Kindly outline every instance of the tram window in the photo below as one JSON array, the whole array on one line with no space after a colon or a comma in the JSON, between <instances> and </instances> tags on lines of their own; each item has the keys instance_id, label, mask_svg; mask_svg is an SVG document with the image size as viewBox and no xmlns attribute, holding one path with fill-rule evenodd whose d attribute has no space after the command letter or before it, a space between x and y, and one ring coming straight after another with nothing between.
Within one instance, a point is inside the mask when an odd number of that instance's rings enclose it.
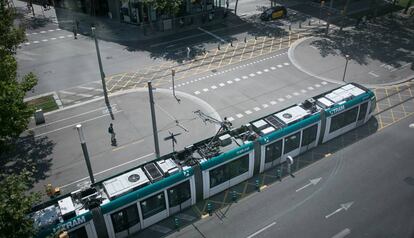
<instances>
[{"instance_id":1,"label":"tram window","mask_svg":"<svg viewBox=\"0 0 414 238\"><path fill-rule=\"evenodd\" d=\"M371 104L370 113L371 113L375 110L376 106L376 101L375 97L371 99Z\"/></svg>"},{"instance_id":2,"label":"tram window","mask_svg":"<svg viewBox=\"0 0 414 238\"><path fill-rule=\"evenodd\" d=\"M300 139L300 132L298 132L285 138L284 141L285 145L284 146L284 154L286 154L298 148L299 147Z\"/></svg>"},{"instance_id":3,"label":"tram window","mask_svg":"<svg viewBox=\"0 0 414 238\"><path fill-rule=\"evenodd\" d=\"M178 205L186 201L191 198L190 182L188 180L175 186L169 189L168 190L168 194L170 208Z\"/></svg>"},{"instance_id":4,"label":"tram window","mask_svg":"<svg viewBox=\"0 0 414 238\"><path fill-rule=\"evenodd\" d=\"M75 230L68 233L69 237L72 238L88 238L87 233L84 225L83 227L81 227Z\"/></svg>"},{"instance_id":5,"label":"tram window","mask_svg":"<svg viewBox=\"0 0 414 238\"><path fill-rule=\"evenodd\" d=\"M249 155L247 154L237 159L226 164L220 166L214 169L210 170L210 188L212 188L225 182L244 173L246 173L249 169Z\"/></svg>"},{"instance_id":6,"label":"tram window","mask_svg":"<svg viewBox=\"0 0 414 238\"><path fill-rule=\"evenodd\" d=\"M365 117L366 115L368 102L365 103L360 106L360 109L358 117L358 121L365 119Z\"/></svg>"},{"instance_id":7,"label":"tram window","mask_svg":"<svg viewBox=\"0 0 414 238\"><path fill-rule=\"evenodd\" d=\"M212 188L225 182L230 179L227 177L229 176L227 163L214 169L210 170L210 188Z\"/></svg>"},{"instance_id":8,"label":"tram window","mask_svg":"<svg viewBox=\"0 0 414 238\"><path fill-rule=\"evenodd\" d=\"M282 152L282 139L271 144L266 146L265 153L265 163L271 162L280 157Z\"/></svg>"},{"instance_id":9,"label":"tram window","mask_svg":"<svg viewBox=\"0 0 414 238\"><path fill-rule=\"evenodd\" d=\"M141 207L143 218L144 219L145 219L154 215L166 209L165 199L164 192L160 192L162 193L157 194L142 201L141 202Z\"/></svg>"},{"instance_id":10,"label":"tram window","mask_svg":"<svg viewBox=\"0 0 414 238\"><path fill-rule=\"evenodd\" d=\"M351 109L335 116L331 119L330 133L331 133L356 121L358 112L358 107L355 107Z\"/></svg>"},{"instance_id":11,"label":"tram window","mask_svg":"<svg viewBox=\"0 0 414 238\"><path fill-rule=\"evenodd\" d=\"M245 173L249 170L249 154L247 154L243 156L229 163L228 162L229 170L228 168L229 174L229 179L231 179Z\"/></svg>"},{"instance_id":12,"label":"tram window","mask_svg":"<svg viewBox=\"0 0 414 238\"><path fill-rule=\"evenodd\" d=\"M139 218L138 211L136 204L134 204L114 213L111 216L112 221L115 233L117 233L127 229L133 226L139 222Z\"/></svg>"},{"instance_id":13,"label":"tram window","mask_svg":"<svg viewBox=\"0 0 414 238\"><path fill-rule=\"evenodd\" d=\"M303 130L302 141L301 146L306 146L315 141L317 136L317 124L314 125Z\"/></svg>"}]
</instances>

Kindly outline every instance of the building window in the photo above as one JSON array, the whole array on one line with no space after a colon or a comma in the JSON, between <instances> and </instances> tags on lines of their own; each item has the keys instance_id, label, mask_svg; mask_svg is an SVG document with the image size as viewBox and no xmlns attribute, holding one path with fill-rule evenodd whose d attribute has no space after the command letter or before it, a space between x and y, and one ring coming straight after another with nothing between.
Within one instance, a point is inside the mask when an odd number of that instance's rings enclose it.
<instances>
[{"instance_id":1,"label":"building window","mask_svg":"<svg viewBox=\"0 0 414 238\"><path fill-rule=\"evenodd\" d=\"M248 172L249 168L249 154L247 154L243 156L226 164L220 166L214 169L210 170L210 188L212 188L221 184L231 179L247 172Z\"/></svg>"},{"instance_id":2,"label":"building window","mask_svg":"<svg viewBox=\"0 0 414 238\"><path fill-rule=\"evenodd\" d=\"M358 121L363 120L364 120L366 115L368 102L366 102L360 106L360 109L358 117Z\"/></svg>"},{"instance_id":3,"label":"building window","mask_svg":"<svg viewBox=\"0 0 414 238\"><path fill-rule=\"evenodd\" d=\"M299 147L300 139L300 132L298 132L294 134L289 136L284 139L284 154L286 154L298 148Z\"/></svg>"},{"instance_id":4,"label":"building window","mask_svg":"<svg viewBox=\"0 0 414 238\"><path fill-rule=\"evenodd\" d=\"M155 195L144 200L139 203L141 203L141 207L143 218L144 219L148 218L166 209L165 199L164 192L162 192L160 193Z\"/></svg>"},{"instance_id":5,"label":"building window","mask_svg":"<svg viewBox=\"0 0 414 238\"><path fill-rule=\"evenodd\" d=\"M133 226L138 223L139 223L139 218L137 206L138 205L134 204L130 206L123 209L112 214L111 215L112 222L114 229L115 233L121 232Z\"/></svg>"},{"instance_id":6,"label":"building window","mask_svg":"<svg viewBox=\"0 0 414 238\"><path fill-rule=\"evenodd\" d=\"M172 207L176 206L186 201L191 198L191 196L190 181L188 180L175 186L169 189L168 190L169 206Z\"/></svg>"},{"instance_id":7,"label":"building window","mask_svg":"<svg viewBox=\"0 0 414 238\"><path fill-rule=\"evenodd\" d=\"M282 140L278 140L280 141L273 142L272 144L266 146L265 151L265 163L268 163L273 161L281 156L282 152Z\"/></svg>"},{"instance_id":8,"label":"building window","mask_svg":"<svg viewBox=\"0 0 414 238\"><path fill-rule=\"evenodd\" d=\"M317 131L318 125L316 124L303 130L302 141L301 146L306 146L310 144L316 140L317 135Z\"/></svg>"}]
</instances>

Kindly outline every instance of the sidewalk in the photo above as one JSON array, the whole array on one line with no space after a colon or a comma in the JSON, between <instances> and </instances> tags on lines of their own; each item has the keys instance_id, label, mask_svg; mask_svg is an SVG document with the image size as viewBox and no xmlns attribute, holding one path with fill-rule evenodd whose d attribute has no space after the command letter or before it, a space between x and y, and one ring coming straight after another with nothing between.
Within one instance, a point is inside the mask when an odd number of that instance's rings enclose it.
<instances>
[{"instance_id":1,"label":"sidewalk","mask_svg":"<svg viewBox=\"0 0 414 238\"><path fill-rule=\"evenodd\" d=\"M414 24L411 18L400 13L395 13L392 17L388 15L379 17L374 21L358 27L350 26L346 27L342 32L338 29L332 30L327 37L322 36L304 39L298 41L293 44L289 51L289 56L293 64L299 69L311 76L324 80L337 83L350 82L356 82L371 87L386 86L399 83L410 80L414 78L414 45L411 43L414 38ZM347 64L346 55L349 55L349 61ZM347 69L345 73L345 65Z\"/></svg>"}]
</instances>

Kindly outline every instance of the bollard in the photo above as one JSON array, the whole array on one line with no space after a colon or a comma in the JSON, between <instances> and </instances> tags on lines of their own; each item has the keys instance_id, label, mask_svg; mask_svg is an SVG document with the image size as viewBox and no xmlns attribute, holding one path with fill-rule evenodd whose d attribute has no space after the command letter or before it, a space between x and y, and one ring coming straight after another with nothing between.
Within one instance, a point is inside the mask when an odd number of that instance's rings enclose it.
<instances>
[{"instance_id":1,"label":"bollard","mask_svg":"<svg viewBox=\"0 0 414 238\"><path fill-rule=\"evenodd\" d=\"M245 36L244 41L244 43L247 43L247 38Z\"/></svg>"},{"instance_id":2,"label":"bollard","mask_svg":"<svg viewBox=\"0 0 414 238\"><path fill-rule=\"evenodd\" d=\"M299 22L299 28L303 27L301 26L301 22Z\"/></svg>"},{"instance_id":3,"label":"bollard","mask_svg":"<svg viewBox=\"0 0 414 238\"><path fill-rule=\"evenodd\" d=\"M235 190L233 190L232 193L232 200L233 202L237 202L237 195Z\"/></svg>"},{"instance_id":4,"label":"bollard","mask_svg":"<svg viewBox=\"0 0 414 238\"><path fill-rule=\"evenodd\" d=\"M257 36L255 36L255 40L257 40Z\"/></svg>"},{"instance_id":5,"label":"bollard","mask_svg":"<svg viewBox=\"0 0 414 238\"><path fill-rule=\"evenodd\" d=\"M308 25L311 26L311 20L309 20Z\"/></svg>"},{"instance_id":6,"label":"bollard","mask_svg":"<svg viewBox=\"0 0 414 238\"><path fill-rule=\"evenodd\" d=\"M233 41L231 41L230 44L231 47L233 47Z\"/></svg>"},{"instance_id":7,"label":"bollard","mask_svg":"<svg viewBox=\"0 0 414 238\"><path fill-rule=\"evenodd\" d=\"M179 220L176 216L174 219L175 229L179 230L180 226Z\"/></svg>"},{"instance_id":8,"label":"bollard","mask_svg":"<svg viewBox=\"0 0 414 238\"><path fill-rule=\"evenodd\" d=\"M218 48L219 51L220 49L220 45L219 43L217 48Z\"/></svg>"},{"instance_id":9,"label":"bollard","mask_svg":"<svg viewBox=\"0 0 414 238\"><path fill-rule=\"evenodd\" d=\"M289 25L289 31L291 31L291 25Z\"/></svg>"},{"instance_id":10,"label":"bollard","mask_svg":"<svg viewBox=\"0 0 414 238\"><path fill-rule=\"evenodd\" d=\"M258 192L260 192L260 182L258 177L255 182L255 185Z\"/></svg>"},{"instance_id":11,"label":"bollard","mask_svg":"<svg viewBox=\"0 0 414 238\"><path fill-rule=\"evenodd\" d=\"M212 209L212 204L209 202L207 205L207 210L209 214L209 216L212 216L212 212L213 208Z\"/></svg>"},{"instance_id":12,"label":"bollard","mask_svg":"<svg viewBox=\"0 0 414 238\"><path fill-rule=\"evenodd\" d=\"M278 179L281 181L282 181L282 172L280 166L276 171Z\"/></svg>"}]
</instances>

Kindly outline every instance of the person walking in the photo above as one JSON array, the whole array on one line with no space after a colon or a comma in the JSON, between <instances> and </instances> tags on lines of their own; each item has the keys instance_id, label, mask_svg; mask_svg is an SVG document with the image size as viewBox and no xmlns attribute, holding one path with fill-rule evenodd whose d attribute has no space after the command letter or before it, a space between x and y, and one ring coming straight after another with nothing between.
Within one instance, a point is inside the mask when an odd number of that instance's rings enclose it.
<instances>
[{"instance_id":1,"label":"person walking","mask_svg":"<svg viewBox=\"0 0 414 238\"><path fill-rule=\"evenodd\" d=\"M117 146L117 142L115 136L116 135L113 128L113 124L111 122L110 125L108 129L108 133L110 133L111 137L111 145L113 146Z\"/></svg>"}]
</instances>

